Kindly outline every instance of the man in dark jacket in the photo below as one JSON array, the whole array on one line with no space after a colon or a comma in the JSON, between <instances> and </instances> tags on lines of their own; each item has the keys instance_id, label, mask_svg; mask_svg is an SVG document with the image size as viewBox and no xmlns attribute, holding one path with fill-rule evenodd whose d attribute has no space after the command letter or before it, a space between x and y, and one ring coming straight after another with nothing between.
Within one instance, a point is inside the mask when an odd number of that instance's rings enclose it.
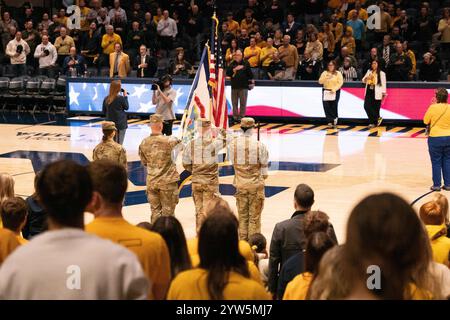
<instances>
[{"instance_id":1,"label":"man in dark jacket","mask_svg":"<svg viewBox=\"0 0 450 320\"><path fill-rule=\"evenodd\" d=\"M89 31L82 33L81 38L81 55L86 59L88 66L92 66L99 55L101 46L101 33L99 29L97 29L97 24L94 22L92 22L89 27Z\"/></svg>"},{"instance_id":2,"label":"man in dark jacket","mask_svg":"<svg viewBox=\"0 0 450 320\"><path fill-rule=\"evenodd\" d=\"M276 225L273 232L270 248L268 287L270 292L276 296L279 273L284 263L292 256L305 249L306 243L306 238L304 232L304 223L305 215L310 211L312 206L314 203L314 191L307 185L301 184L297 186L294 194L295 206L295 212L290 219L281 222ZM330 234L337 243L337 241L334 230L330 230Z\"/></svg>"},{"instance_id":3,"label":"man in dark jacket","mask_svg":"<svg viewBox=\"0 0 450 320\"><path fill-rule=\"evenodd\" d=\"M227 70L227 79L231 80L231 88L233 112L233 118L235 122L240 122L240 119L245 116L249 85L254 86L253 74L251 70L250 66L247 61L243 60L243 54L241 50L237 50L234 55L234 60L230 64Z\"/></svg>"},{"instance_id":4,"label":"man in dark jacket","mask_svg":"<svg viewBox=\"0 0 450 320\"><path fill-rule=\"evenodd\" d=\"M136 57L134 64L136 66L137 72L137 77L142 78L149 78L154 77L157 70L157 64L155 59L148 54L146 45L141 45L139 51L141 52Z\"/></svg>"},{"instance_id":5,"label":"man in dark jacket","mask_svg":"<svg viewBox=\"0 0 450 320\"><path fill-rule=\"evenodd\" d=\"M370 54L368 59L365 62L362 70L364 75L370 68L371 70L372 61L378 61L379 65L381 70L385 72L385 67L386 65L384 59L383 59L378 55L378 51L375 47L370 50Z\"/></svg>"},{"instance_id":6,"label":"man in dark jacket","mask_svg":"<svg viewBox=\"0 0 450 320\"><path fill-rule=\"evenodd\" d=\"M145 36L143 30L140 30L140 25L138 21L133 21L132 24L132 29L129 31L126 39L125 48L130 57L134 57L138 55L139 51L140 45L144 43L145 39Z\"/></svg>"},{"instance_id":7,"label":"man in dark jacket","mask_svg":"<svg viewBox=\"0 0 450 320\"><path fill-rule=\"evenodd\" d=\"M295 22L295 19L292 13L288 13L287 16L286 21L282 23L281 30L282 31L284 35L289 35L293 42L296 37L297 32L301 27L300 23Z\"/></svg>"},{"instance_id":8,"label":"man in dark jacket","mask_svg":"<svg viewBox=\"0 0 450 320\"><path fill-rule=\"evenodd\" d=\"M299 69L298 72L301 80L307 80L314 81L319 79L320 65L317 61L317 60L312 59L311 55L307 52L305 52L305 53L302 60L299 65Z\"/></svg>"},{"instance_id":9,"label":"man in dark jacket","mask_svg":"<svg viewBox=\"0 0 450 320\"><path fill-rule=\"evenodd\" d=\"M412 67L412 63L408 55L404 52L402 43L397 43L395 47L396 52L392 55L391 55L389 64L387 68L387 75L388 81L408 81L410 80L408 76L410 74Z\"/></svg>"},{"instance_id":10,"label":"man in dark jacket","mask_svg":"<svg viewBox=\"0 0 450 320\"><path fill-rule=\"evenodd\" d=\"M434 82L438 82L441 74L439 65L436 60L434 56L430 53L428 52L424 54L424 59L419 69L419 77L420 81Z\"/></svg>"}]
</instances>

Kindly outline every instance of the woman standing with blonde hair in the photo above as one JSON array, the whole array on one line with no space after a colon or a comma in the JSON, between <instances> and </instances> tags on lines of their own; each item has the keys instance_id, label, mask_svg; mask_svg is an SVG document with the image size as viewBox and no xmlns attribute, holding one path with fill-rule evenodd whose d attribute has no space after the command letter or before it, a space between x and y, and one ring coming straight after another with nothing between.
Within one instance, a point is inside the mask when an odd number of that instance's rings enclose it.
<instances>
[{"instance_id":1,"label":"woman standing with blonde hair","mask_svg":"<svg viewBox=\"0 0 450 320\"><path fill-rule=\"evenodd\" d=\"M424 117L424 122L429 128L428 146L432 167L433 185L430 189L434 191L441 191L442 174L443 175L444 185L444 190L450 191L450 112L448 102L448 91L444 88L439 88L436 92L434 101L427 111Z\"/></svg>"},{"instance_id":2,"label":"woman standing with blonde hair","mask_svg":"<svg viewBox=\"0 0 450 320\"><path fill-rule=\"evenodd\" d=\"M121 80L113 80L110 85L109 94L105 98L103 102L103 106L102 110L105 115L106 121L114 122L117 130L117 133L115 137L115 141L120 144L123 144L124 139L126 130L128 126L127 121L127 116L125 111L129 109L127 94L126 90L121 88Z\"/></svg>"},{"instance_id":3,"label":"woman standing with blonde hair","mask_svg":"<svg viewBox=\"0 0 450 320\"><path fill-rule=\"evenodd\" d=\"M6 199L14 197L14 180L12 176L10 174L6 173L0 173L0 204Z\"/></svg>"},{"instance_id":4,"label":"woman standing with blonde hair","mask_svg":"<svg viewBox=\"0 0 450 320\"><path fill-rule=\"evenodd\" d=\"M445 224L447 227L447 237L449 237L450 239L450 228L449 209L449 205L447 197L440 193L435 193L434 200L435 201L438 203L444 216L445 220Z\"/></svg>"}]
</instances>

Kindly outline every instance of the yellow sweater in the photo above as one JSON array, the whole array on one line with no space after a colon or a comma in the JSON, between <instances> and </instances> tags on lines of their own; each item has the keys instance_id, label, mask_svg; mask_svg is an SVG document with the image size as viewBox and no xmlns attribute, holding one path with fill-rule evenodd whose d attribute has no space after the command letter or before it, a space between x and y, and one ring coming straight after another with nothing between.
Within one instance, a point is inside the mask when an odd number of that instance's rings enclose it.
<instances>
[{"instance_id":1,"label":"yellow sweater","mask_svg":"<svg viewBox=\"0 0 450 320\"><path fill-rule=\"evenodd\" d=\"M343 84L343 78L342 74L338 71L337 71L333 74L327 71L324 71L321 75L319 79L319 84L323 85L324 89L333 91L334 92L338 91L342 86Z\"/></svg>"},{"instance_id":2,"label":"yellow sweater","mask_svg":"<svg viewBox=\"0 0 450 320\"><path fill-rule=\"evenodd\" d=\"M158 234L133 225L129 223L121 217L99 217L85 227L86 232L97 235L102 238L108 239L125 247L136 254L142 266L144 272L152 282L152 296L157 299L164 299L171 280L170 261L169 251L163 238Z\"/></svg>"},{"instance_id":3,"label":"yellow sweater","mask_svg":"<svg viewBox=\"0 0 450 320\"><path fill-rule=\"evenodd\" d=\"M247 59L250 66L250 67L255 68L253 67L258 67L260 62L260 58L261 48L257 46L256 46L253 48L249 46L250 47L246 47L244 51L244 58ZM256 55L252 56L250 56L254 54Z\"/></svg>"},{"instance_id":4,"label":"yellow sweater","mask_svg":"<svg viewBox=\"0 0 450 320\"><path fill-rule=\"evenodd\" d=\"M70 48L75 46L75 43L72 37L67 35L64 39L60 36L56 38L55 43L54 45L57 50L58 55L69 55L70 51Z\"/></svg>"},{"instance_id":5,"label":"yellow sweater","mask_svg":"<svg viewBox=\"0 0 450 320\"><path fill-rule=\"evenodd\" d=\"M446 237L446 233L447 229L445 224L440 225L426 225L427 232L431 241L431 245L433 253L433 258L435 262L447 265L448 267L449 263L450 243L450 239ZM445 230L445 235L443 235L434 240L431 240L434 236L438 234L441 230Z\"/></svg>"},{"instance_id":6,"label":"yellow sweater","mask_svg":"<svg viewBox=\"0 0 450 320\"><path fill-rule=\"evenodd\" d=\"M265 67L269 66L272 61L272 54L278 50L273 46L269 48L267 47L262 48L260 55L260 60L263 67Z\"/></svg>"},{"instance_id":7,"label":"yellow sweater","mask_svg":"<svg viewBox=\"0 0 450 320\"><path fill-rule=\"evenodd\" d=\"M430 106L426 113L424 117L424 122L426 125L430 125L431 128L430 137L450 136L450 110L447 103L437 103ZM446 111L444 110L449 109Z\"/></svg>"},{"instance_id":8,"label":"yellow sweater","mask_svg":"<svg viewBox=\"0 0 450 320\"><path fill-rule=\"evenodd\" d=\"M208 270L197 268L178 274L171 284L167 298L169 300L210 300L210 297L208 293L207 282ZM225 300L270 300L270 296L265 290L262 285L235 272L230 272L228 280L223 292L223 296Z\"/></svg>"},{"instance_id":9,"label":"yellow sweater","mask_svg":"<svg viewBox=\"0 0 450 320\"><path fill-rule=\"evenodd\" d=\"M20 246L20 244L17 239L16 235L11 231L3 228L0 228L0 265L1 265L8 255L12 253L16 248Z\"/></svg>"},{"instance_id":10,"label":"yellow sweater","mask_svg":"<svg viewBox=\"0 0 450 320\"><path fill-rule=\"evenodd\" d=\"M233 20L230 22L227 21L228 29L228 31L234 34L235 36L237 31L240 27L240 26L238 22L234 20Z\"/></svg>"},{"instance_id":11,"label":"yellow sweater","mask_svg":"<svg viewBox=\"0 0 450 320\"><path fill-rule=\"evenodd\" d=\"M114 47L116 43L120 43L122 46L122 41L120 36L118 34L114 33L110 36L108 34L104 34L102 38L101 44L102 50L103 48L103 53L108 55L113 52L114 52Z\"/></svg>"},{"instance_id":12,"label":"yellow sweater","mask_svg":"<svg viewBox=\"0 0 450 320\"><path fill-rule=\"evenodd\" d=\"M305 300L308 291L313 278L313 274L309 273L308 271L297 276L292 280L288 284L284 293L283 300Z\"/></svg>"}]
</instances>

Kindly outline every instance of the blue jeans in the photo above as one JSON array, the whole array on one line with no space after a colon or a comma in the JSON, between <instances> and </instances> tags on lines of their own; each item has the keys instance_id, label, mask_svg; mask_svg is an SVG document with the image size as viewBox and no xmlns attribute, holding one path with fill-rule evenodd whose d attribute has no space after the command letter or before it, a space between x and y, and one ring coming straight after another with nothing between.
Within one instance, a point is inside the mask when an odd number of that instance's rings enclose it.
<instances>
[{"instance_id":1,"label":"blue jeans","mask_svg":"<svg viewBox=\"0 0 450 320\"><path fill-rule=\"evenodd\" d=\"M430 155L432 166L433 186L437 187L441 187L441 180L442 174L444 179L444 185L450 187L450 136L444 136L442 137L429 137L428 140L429 153Z\"/></svg>"}]
</instances>

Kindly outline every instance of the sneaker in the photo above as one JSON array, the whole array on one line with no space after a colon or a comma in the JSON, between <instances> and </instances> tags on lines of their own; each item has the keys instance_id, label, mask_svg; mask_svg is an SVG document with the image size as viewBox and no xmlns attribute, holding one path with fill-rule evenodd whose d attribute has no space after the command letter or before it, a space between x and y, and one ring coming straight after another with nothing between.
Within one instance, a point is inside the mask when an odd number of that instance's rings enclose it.
<instances>
[{"instance_id":1,"label":"sneaker","mask_svg":"<svg viewBox=\"0 0 450 320\"><path fill-rule=\"evenodd\" d=\"M442 189L446 191L450 191L450 186L443 186L443 188Z\"/></svg>"},{"instance_id":2,"label":"sneaker","mask_svg":"<svg viewBox=\"0 0 450 320\"><path fill-rule=\"evenodd\" d=\"M432 191L441 191L441 187L439 186L431 186L430 189Z\"/></svg>"},{"instance_id":3,"label":"sneaker","mask_svg":"<svg viewBox=\"0 0 450 320\"><path fill-rule=\"evenodd\" d=\"M334 127L333 126L333 122L332 124L331 122L326 125L330 128Z\"/></svg>"},{"instance_id":4,"label":"sneaker","mask_svg":"<svg viewBox=\"0 0 450 320\"><path fill-rule=\"evenodd\" d=\"M367 128L371 129L375 128L375 125L373 124L371 124L367 126L369 127Z\"/></svg>"},{"instance_id":5,"label":"sneaker","mask_svg":"<svg viewBox=\"0 0 450 320\"><path fill-rule=\"evenodd\" d=\"M379 117L377 122L377 126L380 126L383 120L383 118L381 117Z\"/></svg>"},{"instance_id":6,"label":"sneaker","mask_svg":"<svg viewBox=\"0 0 450 320\"><path fill-rule=\"evenodd\" d=\"M333 126L336 127L338 122L338 118L335 118L333 121Z\"/></svg>"}]
</instances>

